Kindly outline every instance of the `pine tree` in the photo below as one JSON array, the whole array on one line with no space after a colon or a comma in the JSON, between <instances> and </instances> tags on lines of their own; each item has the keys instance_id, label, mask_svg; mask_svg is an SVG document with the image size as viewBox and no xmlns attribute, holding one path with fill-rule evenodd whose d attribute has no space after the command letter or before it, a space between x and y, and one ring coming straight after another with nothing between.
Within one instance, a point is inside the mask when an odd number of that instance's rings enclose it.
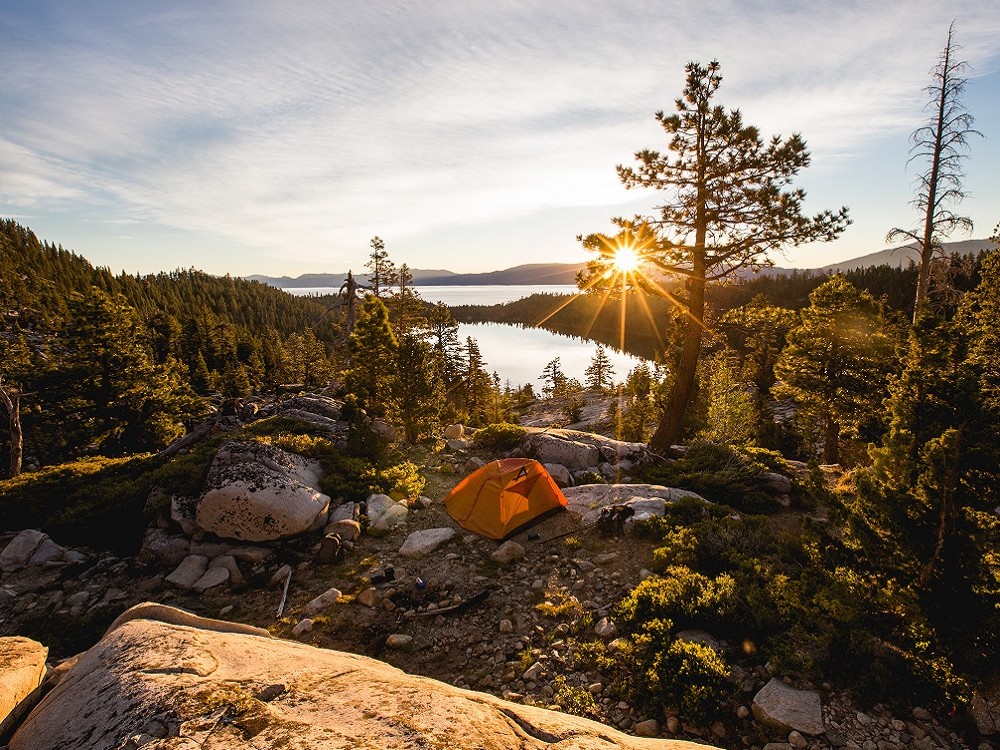
<instances>
[{"instance_id":1,"label":"pine tree","mask_svg":"<svg viewBox=\"0 0 1000 750\"><path fill-rule=\"evenodd\" d=\"M627 266L648 264L686 280L685 299L650 282L641 286L658 290L682 308L686 317L683 344L672 387L660 424L649 445L663 453L682 436L685 412L693 396L705 322L705 288L708 281L732 277L739 270L768 264L766 253L786 245L834 239L849 224L845 208L835 213L826 211L810 218L802 213L804 190L788 188L798 171L810 163L803 138L796 134L783 141L778 136L765 143L757 128L745 125L738 110L727 111L711 102L722 80L718 61L705 66L693 62L686 65L686 84L673 116L658 112L656 117L669 138L667 155L649 149L636 152L637 168L618 166L618 174L626 188L652 188L666 192L668 198L656 219L615 222L624 230L616 239L594 234L584 239L584 246L600 255L592 270L591 282L611 269L609 284L620 278L642 276L635 271L614 273L620 247L628 245L631 259Z\"/></svg>"},{"instance_id":2,"label":"pine tree","mask_svg":"<svg viewBox=\"0 0 1000 750\"><path fill-rule=\"evenodd\" d=\"M740 368L724 351L713 356L707 364L706 392L708 404L706 425L700 432L700 436L712 442L734 445L753 445L761 417L747 384L740 376Z\"/></svg>"},{"instance_id":3,"label":"pine tree","mask_svg":"<svg viewBox=\"0 0 1000 750\"><path fill-rule=\"evenodd\" d=\"M61 439L93 450L114 455L162 447L183 432L182 421L199 413L201 407L183 378L181 365L170 357L162 366L154 363L145 335L145 328L121 296L113 297L94 286L87 295L75 294L68 301L69 319L61 337L53 342L50 367L42 379L44 398L57 422L63 426Z\"/></svg>"},{"instance_id":4,"label":"pine tree","mask_svg":"<svg viewBox=\"0 0 1000 750\"><path fill-rule=\"evenodd\" d=\"M892 384L888 404L890 424L880 446L872 451L872 465L856 475L858 500L849 509L848 526L852 544L863 550L872 565L899 580L897 586L915 588L941 641L967 667L997 660L995 633L1000 625L1000 562L996 554L1000 524L995 517L1000 483L1000 442L996 426L1000 421L1000 403L998 399L998 316L1000 312L1000 252L994 250L983 258L981 283L963 298L957 314L948 319L924 305L909 338L901 372Z\"/></svg>"},{"instance_id":5,"label":"pine tree","mask_svg":"<svg viewBox=\"0 0 1000 750\"><path fill-rule=\"evenodd\" d=\"M810 294L810 305L801 311L801 322L787 334L787 344L776 365L775 374L781 382L776 388L777 395L793 398L805 421L818 420L822 425L823 458L826 463L839 463L841 438L856 435L865 422L872 419L880 408L893 358L893 339L886 332L888 327L880 305L869 293L857 290L842 275L836 275Z\"/></svg>"},{"instance_id":6,"label":"pine tree","mask_svg":"<svg viewBox=\"0 0 1000 750\"><path fill-rule=\"evenodd\" d=\"M488 412L491 396L491 388L490 377L485 368L486 364L482 357L477 340L467 336L461 376L461 389L463 405L466 413L466 419L469 424L475 426L488 422Z\"/></svg>"},{"instance_id":7,"label":"pine tree","mask_svg":"<svg viewBox=\"0 0 1000 750\"><path fill-rule=\"evenodd\" d=\"M446 386L450 388L458 381L460 364L462 359L461 346L458 335L459 325L454 319L449 307L439 302L430 311L428 318L428 331L431 341L441 365L442 377Z\"/></svg>"},{"instance_id":8,"label":"pine tree","mask_svg":"<svg viewBox=\"0 0 1000 750\"><path fill-rule=\"evenodd\" d=\"M397 275L395 292L392 299L392 310L395 320L395 329L400 335L421 326L425 323L422 302L413 285L413 276L405 262L399 269Z\"/></svg>"},{"instance_id":9,"label":"pine tree","mask_svg":"<svg viewBox=\"0 0 1000 750\"><path fill-rule=\"evenodd\" d=\"M393 382L397 375L395 368L398 343L390 325L388 311L383 301L373 294L366 296L359 308L355 327L348 341L351 363L345 378L347 387L360 401L365 408L377 413L383 413L391 395Z\"/></svg>"},{"instance_id":10,"label":"pine tree","mask_svg":"<svg viewBox=\"0 0 1000 750\"><path fill-rule=\"evenodd\" d=\"M561 368L560 358L557 357L546 364L539 379L543 381L542 393L546 396L551 398L560 394L567 381L567 377Z\"/></svg>"},{"instance_id":11,"label":"pine tree","mask_svg":"<svg viewBox=\"0 0 1000 750\"><path fill-rule=\"evenodd\" d=\"M370 271L370 288L373 295L379 298L386 298L391 295L393 288L398 280L398 274L394 262L390 259L383 240L376 235L370 242L372 250L365 265Z\"/></svg>"},{"instance_id":12,"label":"pine tree","mask_svg":"<svg viewBox=\"0 0 1000 750\"><path fill-rule=\"evenodd\" d=\"M396 364L397 377L393 380L394 418L402 425L406 441L413 443L433 433L440 425L440 416L444 401L440 376L432 346L411 330L399 336Z\"/></svg>"},{"instance_id":13,"label":"pine tree","mask_svg":"<svg viewBox=\"0 0 1000 750\"><path fill-rule=\"evenodd\" d=\"M614 387L614 368L603 347L598 346L592 359L584 373L587 388L602 392L608 392Z\"/></svg>"}]
</instances>

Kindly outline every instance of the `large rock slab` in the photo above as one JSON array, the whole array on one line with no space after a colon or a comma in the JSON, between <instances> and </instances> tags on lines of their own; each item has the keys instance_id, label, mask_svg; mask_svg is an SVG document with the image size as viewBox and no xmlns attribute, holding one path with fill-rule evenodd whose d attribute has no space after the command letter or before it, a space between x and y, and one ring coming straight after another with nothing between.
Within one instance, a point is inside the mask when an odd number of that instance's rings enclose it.
<instances>
[{"instance_id":1,"label":"large rock slab","mask_svg":"<svg viewBox=\"0 0 1000 750\"><path fill-rule=\"evenodd\" d=\"M22 637L0 637L0 723L26 698L40 685L45 675L48 649L36 641Z\"/></svg>"},{"instance_id":2,"label":"large rock slab","mask_svg":"<svg viewBox=\"0 0 1000 750\"><path fill-rule=\"evenodd\" d=\"M544 464L549 463L562 465L572 472L598 466L602 459L600 451L597 446L590 442L575 440L563 435L545 432L527 434L521 445L525 453Z\"/></svg>"},{"instance_id":3,"label":"large rock slab","mask_svg":"<svg viewBox=\"0 0 1000 750\"><path fill-rule=\"evenodd\" d=\"M127 739L141 733L153 716L170 717L170 724L179 728L180 738L152 741L151 747L207 746L220 750L250 746L300 748L378 747L387 750L418 747L463 748L501 747L528 750L557 747L569 750L693 750L707 746L678 741L634 738L588 719L514 703L408 674L367 657L318 649L299 643L202 629L194 616L187 615L191 627L148 620L129 620L112 630L80 659L28 718L9 743L10 750L38 750L61 747L89 750L122 747Z\"/></svg>"},{"instance_id":4,"label":"large rock slab","mask_svg":"<svg viewBox=\"0 0 1000 750\"><path fill-rule=\"evenodd\" d=\"M224 538L246 541L270 541L292 537L325 524L331 498L315 489L318 482L318 464L272 446L257 443L232 441L220 447L209 471L205 491L197 504L196 521L200 528Z\"/></svg>"},{"instance_id":5,"label":"large rock slab","mask_svg":"<svg viewBox=\"0 0 1000 750\"><path fill-rule=\"evenodd\" d=\"M825 730L823 723L821 700L819 694L813 691L799 690L786 685L780 679L772 678L755 696L752 706L754 716L761 723L787 731L796 730L803 734L816 735L822 734Z\"/></svg>"}]
</instances>

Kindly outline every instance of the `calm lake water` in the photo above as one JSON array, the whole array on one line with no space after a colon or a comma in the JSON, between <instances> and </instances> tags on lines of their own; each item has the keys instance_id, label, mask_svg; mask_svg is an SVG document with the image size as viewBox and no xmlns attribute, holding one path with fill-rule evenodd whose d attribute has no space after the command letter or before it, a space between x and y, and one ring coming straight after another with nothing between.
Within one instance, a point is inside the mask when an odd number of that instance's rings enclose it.
<instances>
[{"instance_id":1,"label":"calm lake water","mask_svg":"<svg viewBox=\"0 0 1000 750\"><path fill-rule=\"evenodd\" d=\"M502 382L509 381L515 388L529 382L540 394L542 382L539 378L546 364L558 356L562 371L568 376L584 382L584 373L598 346L593 342L552 333L543 329L524 328L503 324L460 324L459 335L462 344L470 336L476 339L488 372L498 372ZM489 305L513 301L537 293L571 294L579 291L573 285L491 285L487 286L421 286L415 287L423 300L450 305ZM631 369L641 362L639 358L605 349L614 369L616 382L623 382ZM296 296L334 294L338 288L290 288L285 291Z\"/></svg>"},{"instance_id":2,"label":"calm lake water","mask_svg":"<svg viewBox=\"0 0 1000 750\"><path fill-rule=\"evenodd\" d=\"M568 376L584 382L584 372L596 352L597 343L552 333L543 329L525 328L503 324L478 324L459 324L459 335L463 344L468 336L476 339L488 372L498 372L502 382L508 381L516 387L530 382L539 394L543 383L540 377L545 365L558 356L562 371ZM606 353L613 366L615 382L623 382L629 371L642 361L638 358L606 348Z\"/></svg>"},{"instance_id":3,"label":"calm lake water","mask_svg":"<svg viewBox=\"0 0 1000 750\"><path fill-rule=\"evenodd\" d=\"M503 303L540 293L571 294L579 290L573 285L489 285L457 286L416 286L415 289L423 300L431 302L441 302L449 306L466 305L489 305ZM340 289L329 287L317 288L287 288L283 291L296 296L336 294Z\"/></svg>"}]
</instances>

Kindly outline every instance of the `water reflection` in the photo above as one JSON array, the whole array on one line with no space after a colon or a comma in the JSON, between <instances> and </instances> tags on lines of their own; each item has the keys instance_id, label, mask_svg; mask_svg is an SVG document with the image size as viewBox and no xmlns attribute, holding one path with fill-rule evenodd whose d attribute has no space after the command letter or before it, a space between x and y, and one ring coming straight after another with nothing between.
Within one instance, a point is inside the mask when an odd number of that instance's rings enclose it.
<instances>
[{"instance_id":1,"label":"water reflection","mask_svg":"<svg viewBox=\"0 0 1000 750\"><path fill-rule=\"evenodd\" d=\"M502 382L509 380L514 387L530 382L538 393L543 383L539 378L545 365L553 359L559 357L562 371L568 376L584 383L584 372L594 355L597 345L593 342L555 334L543 329L522 328L503 324L484 323L480 324L459 324L459 335L463 343L468 336L476 338L488 372L498 372ZM616 382L623 382L629 371L643 360L636 357L606 348L606 352L614 368Z\"/></svg>"}]
</instances>

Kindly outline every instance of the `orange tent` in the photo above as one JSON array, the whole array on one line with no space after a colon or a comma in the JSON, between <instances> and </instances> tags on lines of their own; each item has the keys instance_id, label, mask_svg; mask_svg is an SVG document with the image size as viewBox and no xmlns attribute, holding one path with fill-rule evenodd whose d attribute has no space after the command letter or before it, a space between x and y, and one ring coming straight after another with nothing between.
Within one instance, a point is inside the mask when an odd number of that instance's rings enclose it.
<instances>
[{"instance_id":1,"label":"orange tent","mask_svg":"<svg viewBox=\"0 0 1000 750\"><path fill-rule=\"evenodd\" d=\"M492 462L469 475L456 486L444 501L448 512L458 524L471 531L493 539L502 539L531 524L550 511L561 509L567 505L567 501L550 475L538 461L522 458L509 458Z\"/></svg>"}]
</instances>

